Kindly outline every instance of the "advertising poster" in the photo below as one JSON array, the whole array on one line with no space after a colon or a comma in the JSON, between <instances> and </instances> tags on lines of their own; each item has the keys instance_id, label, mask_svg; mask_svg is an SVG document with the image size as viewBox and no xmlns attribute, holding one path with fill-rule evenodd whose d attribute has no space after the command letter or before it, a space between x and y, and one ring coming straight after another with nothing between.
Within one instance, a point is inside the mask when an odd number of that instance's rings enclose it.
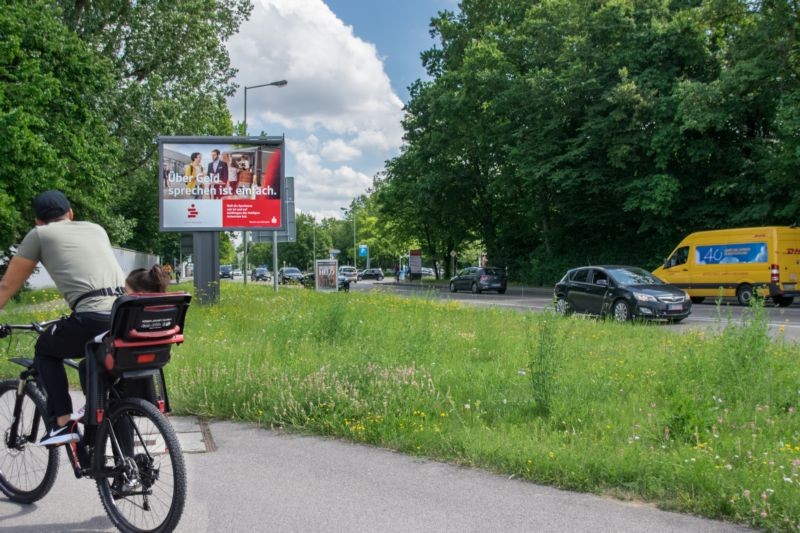
<instances>
[{"instance_id":1,"label":"advertising poster","mask_svg":"<svg viewBox=\"0 0 800 533\"><path fill-rule=\"evenodd\" d=\"M282 202L284 158L283 138L230 138L208 137L180 138L161 137L159 143L161 178L160 182L161 230L166 231L245 230L254 229L284 229Z\"/></svg>"},{"instance_id":2,"label":"advertising poster","mask_svg":"<svg viewBox=\"0 0 800 533\"><path fill-rule=\"evenodd\" d=\"M336 292L338 287L338 261L334 260L316 260L315 265L315 270L316 290L322 292Z\"/></svg>"},{"instance_id":3,"label":"advertising poster","mask_svg":"<svg viewBox=\"0 0 800 533\"><path fill-rule=\"evenodd\" d=\"M721 264L744 263L763 263L767 262L767 250L766 243L743 243L741 244L732 244L709 246L697 246L696 251L696 264Z\"/></svg>"},{"instance_id":4,"label":"advertising poster","mask_svg":"<svg viewBox=\"0 0 800 533\"><path fill-rule=\"evenodd\" d=\"M409 250L409 270L411 274L421 274L422 270L422 251L417 249L418 250Z\"/></svg>"}]
</instances>

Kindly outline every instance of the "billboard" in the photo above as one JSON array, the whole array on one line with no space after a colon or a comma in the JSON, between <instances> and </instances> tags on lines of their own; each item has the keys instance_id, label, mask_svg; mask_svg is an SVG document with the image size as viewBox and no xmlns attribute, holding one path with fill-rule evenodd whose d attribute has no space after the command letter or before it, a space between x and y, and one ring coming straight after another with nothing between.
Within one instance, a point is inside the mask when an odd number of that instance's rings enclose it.
<instances>
[{"instance_id":1,"label":"billboard","mask_svg":"<svg viewBox=\"0 0 800 533\"><path fill-rule=\"evenodd\" d=\"M264 229L285 230L285 181L284 176L285 146L283 137L159 137L160 201L160 230L165 231L210 231Z\"/></svg>"}]
</instances>

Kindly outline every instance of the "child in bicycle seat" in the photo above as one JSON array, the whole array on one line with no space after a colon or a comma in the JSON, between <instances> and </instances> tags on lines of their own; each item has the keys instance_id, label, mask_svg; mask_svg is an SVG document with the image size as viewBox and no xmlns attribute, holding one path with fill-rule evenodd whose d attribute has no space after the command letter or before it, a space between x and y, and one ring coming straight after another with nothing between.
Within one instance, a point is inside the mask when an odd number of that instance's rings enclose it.
<instances>
[{"instance_id":1,"label":"child in bicycle seat","mask_svg":"<svg viewBox=\"0 0 800 533\"><path fill-rule=\"evenodd\" d=\"M127 294L150 293L163 293L167 292L167 288L170 280L168 275L161 266L156 264L152 266L149 270L145 268L139 268L130 272L125 281L125 290ZM83 358L79 364L79 374L82 391L86 392L86 362ZM80 420L84 415L85 410L83 407L69 417L72 422Z\"/></svg>"},{"instance_id":2,"label":"child in bicycle seat","mask_svg":"<svg viewBox=\"0 0 800 533\"><path fill-rule=\"evenodd\" d=\"M153 265L150 269L140 268L133 270L126 279L125 284L125 289L128 294L143 293L166 293L170 280L169 276L160 265Z\"/></svg>"}]
</instances>

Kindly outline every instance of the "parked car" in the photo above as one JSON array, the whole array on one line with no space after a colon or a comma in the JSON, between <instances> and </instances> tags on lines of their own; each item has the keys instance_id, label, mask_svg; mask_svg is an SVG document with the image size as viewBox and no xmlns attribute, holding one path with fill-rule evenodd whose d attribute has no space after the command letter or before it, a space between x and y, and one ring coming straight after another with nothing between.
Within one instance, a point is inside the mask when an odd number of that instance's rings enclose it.
<instances>
[{"instance_id":1,"label":"parked car","mask_svg":"<svg viewBox=\"0 0 800 533\"><path fill-rule=\"evenodd\" d=\"M241 277L242 275L242 271L239 269L234 269L233 274L234 277Z\"/></svg>"},{"instance_id":2,"label":"parked car","mask_svg":"<svg viewBox=\"0 0 800 533\"><path fill-rule=\"evenodd\" d=\"M278 272L278 279L279 283L283 284L290 283L299 283L303 281L304 277L302 273L298 268L294 267L287 267L281 268Z\"/></svg>"},{"instance_id":3,"label":"parked car","mask_svg":"<svg viewBox=\"0 0 800 533\"><path fill-rule=\"evenodd\" d=\"M379 281L384 280L384 275L381 269L377 268L369 268L371 269L366 269L360 272L357 279L360 281L364 279L375 279Z\"/></svg>"},{"instance_id":4,"label":"parked car","mask_svg":"<svg viewBox=\"0 0 800 533\"><path fill-rule=\"evenodd\" d=\"M434 269L426 267L422 267L421 269L421 273L422 277L434 277L435 279L435 273Z\"/></svg>"},{"instance_id":5,"label":"parked car","mask_svg":"<svg viewBox=\"0 0 800 533\"><path fill-rule=\"evenodd\" d=\"M268 269L264 267L258 267L253 269L251 273L251 279L255 281L270 281L272 276Z\"/></svg>"},{"instance_id":6,"label":"parked car","mask_svg":"<svg viewBox=\"0 0 800 533\"><path fill-rule=\"evenodd\" d=\"M358 281L358 273L356 268L351 266L339 266L339 274L344 276L349 282L354 283Z\"/></svg>"},{"instance_id":7,"label":"parked car","mask_svg":"<svg viewBox=\"0 0 800 533\"><path fill-rule=\"evenodd\" d=\"M554 291L556 311L564 316L572 312L586 313L603 316L608 315L621 322L635 318L664 319L677 323L689 316L691 312L692 303L687 293L681 289L666 283L642 268L627 266L589 266L569 270L557 284Z\"/></svg>"},{"instance_id":8,"label":"parked car","mask_svg":"<svg viewBox=\"0 0 800 533\"><path fill-rule=\"evenodd\" d=\"M232 265L221 265L220 268L219 275L220 279L226 278L230 279L234 279L235 275L234 269L233 269Z\"/></svg>"},{"instance_id":9,"label":"parked car","mask_svg":"<svg viewBox=\"0 0 800 533\"><path fill-rule=\"evenodd\" d=\"M496 291L500 294L505 294L507 287L507 278L505 269L496 267L468 267L458 272L456 276L452 277L449 284L450 293L459 290L470 290L476 294L488 290Z\"/></svg>"}]
</instances>

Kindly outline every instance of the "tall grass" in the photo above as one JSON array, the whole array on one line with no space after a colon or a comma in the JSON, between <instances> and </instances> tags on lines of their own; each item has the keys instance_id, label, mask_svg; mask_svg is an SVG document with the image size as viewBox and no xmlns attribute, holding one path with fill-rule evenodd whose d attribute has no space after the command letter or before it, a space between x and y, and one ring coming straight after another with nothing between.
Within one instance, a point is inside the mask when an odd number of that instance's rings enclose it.
<instances>
[{"instance_id":1,"label":"tall grass","mask_svg":"<svg viewBox=\"0 0 800 533\"><path fill-rule=\"evenodd\" d=\"M167 371L172 403L179 413L257 422L263 425L336 436L486 469L556 486L655 502L662 507L733 520L769 529L800 530L800 350L795 344L769 338L763 312L755 308L742 325L680 334L669 326L629 324L472 308L453 303L373 293L319 294L302 289L284 290L278 295L261 287L229 285L225 285L219 305L191 308L186 329L187 342L176 350Z\"/></svg>"}]
</instances>

